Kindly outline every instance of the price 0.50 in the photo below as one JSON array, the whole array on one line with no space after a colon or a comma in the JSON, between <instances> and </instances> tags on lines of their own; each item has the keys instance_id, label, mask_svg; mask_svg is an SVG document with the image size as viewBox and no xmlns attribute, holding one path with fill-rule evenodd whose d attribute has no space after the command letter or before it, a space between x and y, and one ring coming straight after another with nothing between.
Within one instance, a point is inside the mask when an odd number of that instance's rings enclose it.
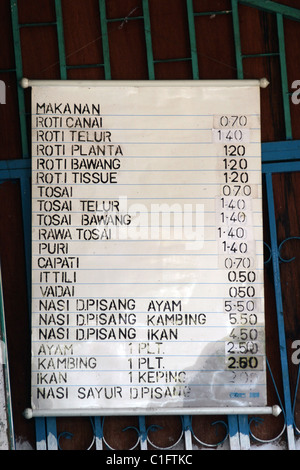
<instances>
[{"instance_id":1,"label":"price 0.50","mask_svg":"<svg viewBox=\"0 0 300 470\"><path fill-rule=\"evenodd\" d=\"M235 298L239 297L240 298L250 297L255 297L255 286L254 288L251 284L250 286L231 286L229 289L229 296Z\"/></svg>"},{"instance_id":2,"label":"price 0.50","mask_svg":"<svg viewBox=\"0 0 300 470\"><path fill-rule=\"evenodd\" d=\"M256 281L256 273L253 271L228 271L228 281L231 282L237 282L246 283L244 282L252 283Z\"/></svg>"}]
</instances>

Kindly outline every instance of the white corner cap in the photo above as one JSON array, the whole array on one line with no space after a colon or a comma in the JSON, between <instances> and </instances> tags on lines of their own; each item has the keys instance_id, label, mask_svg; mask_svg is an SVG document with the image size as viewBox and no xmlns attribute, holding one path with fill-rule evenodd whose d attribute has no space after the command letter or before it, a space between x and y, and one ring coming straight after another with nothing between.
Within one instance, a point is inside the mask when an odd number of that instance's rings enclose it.
<instances>
[{"instance_id":1,"label":"white corner cap","mask_svg":"<svg viewBox=\"0 0 300 470\"><path fill-rule=\"evenodd\" d=\"M280 407L278 405L274 405L272 408L272 412L273 416L277 417L278 416L280 415L282 411Z\"/></svg>"},{"instance_id":2,"label":"white corner cap","mask_svg":"<svg viewBox=\"0 0 300 470\"><path fill-rule=\"evenodd\" d=\"M23 416L27 419L32 419L33 415L32 409L30 408L26 408L23 413Z\"/></svg>"},{"instance_id":3,"label":"white corner cap","mask_svg":"<svg viewBox=\"0 0 300 470\"><path fill-rule=\"evenodd\" d=\"M268 78L261 78L260 81L260 87L263 88L269 87L268 86L270 82L266 79Z\"/></svg>"},{"instance_id":4,"label":"white corner cap","mask_svg":"<svg viewBox=\"0 0 300 470\"><path fill-rule=\"evenodd\" d=\"M26 78L22 78L20 82L20 86L25 89L26 88L30 87L29 86L29 80Z\"/></svg>"}]
</instances>

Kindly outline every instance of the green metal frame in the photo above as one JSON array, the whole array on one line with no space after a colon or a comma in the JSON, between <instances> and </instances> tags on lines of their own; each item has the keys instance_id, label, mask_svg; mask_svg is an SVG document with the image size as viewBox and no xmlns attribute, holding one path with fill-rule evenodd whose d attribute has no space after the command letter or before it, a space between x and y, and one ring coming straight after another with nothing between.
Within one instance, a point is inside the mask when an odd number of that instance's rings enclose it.
<instances>
[{"instance_id":1,"label":"green metal frame","mask_svg":"<svg viewBox=\"0 0 300 470\"><path fill-rule=\"evenodd\" d=\"M293 8L279 3L274 1L268 0L241 0L240 3L265 11L272 13L279 14L289 19L300 21L299 9Z\"/></svg>"},{"instance_id":2,"label":"green metal frame","mask_svg":"<svg viewBox=\"0 0 300 470\"><path fill-rule=\"evenodd\" d=\"M178 59L168 58L165 62L182 60L191 62L193 80L198 80L201 76L199 69L195 19L199 16L215 14L220 15L231 15L235 50L237 79L244 79L243 61L247 58L269 55L278 55L280 63L282 93L285 127L285 142L263 144L263 172L265 176L268 202L268 210L271 238L271 247L276 295L277 315L284 395L283 406L288 430L287 435L289 449L295 448L295 435L292 429L293 419L285 337L284 319L282 313L282 301L279 262L279 252L277 238L272 178L273 172L300 171L300 141L293 141L290 107L290 97L287 70L285 45L284 18L300 22L300 10L269 0L231 0L231 11L195 12L193 0L186 0L187 21L190 43L190 56ZM97 64L72 66L68 65L65 51L62 4L61 0L55 0L56 21L52 23L26 24L19 24L17 0L10 0L15 59L15 71L17 83L23 78L22 51L20 28L24 27L45 26L51 24L56 26L61 81L68 79L68 70L72 68L93 67L103 67L106 81L111 79L108 24L113 22L143 20L144 24L145 45L148 67L148 80L155 80L155 64L163 61L156 60L153 54L149 0L142 0L142 16L133 16L134 11L125 18L107 18L106 0L98 0L99 14L99 28L101 32L102 43L103 63ZM19 86L17 87L22 149L21 159L0 161L0 182L14 179L20 181L25 242L28 296L30 304L31 270L31 235L30 216L31 212L30 183L31 166L27 135L24 90ZM246 5L275 15L277 27L279 50L268 54L258 52L250 56L243 54L241 45L239 9L239 5ZM250 430L247 416L228 416L228 424L231 447L241 449L250 447ZM59 442L56 433L56 418L36 418L37 449L59 449ZM100 418L91 418L95 432L97 449L103 449L103 424ZM147 449L147 431L144 417L139 417L140 445L142 449ZM186 434L186 442L191 444L190 421L186 416L182 425Z\"/></svg>"}]
</instances>

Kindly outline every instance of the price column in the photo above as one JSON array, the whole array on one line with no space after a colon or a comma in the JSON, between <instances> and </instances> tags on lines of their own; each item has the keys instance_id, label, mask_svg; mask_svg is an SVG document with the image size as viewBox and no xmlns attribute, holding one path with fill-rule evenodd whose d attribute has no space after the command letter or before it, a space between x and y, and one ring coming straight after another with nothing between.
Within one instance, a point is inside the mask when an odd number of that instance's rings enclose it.
<instances>
[{"instance_id":1,"label":"price column","mask_svg":"<svg viewBox=\"0 0 300 470\"><path fill-rule=\"evenodd\" d=\"M256 119L252 116L236 115L215 116L214 122L217 127L214 131L215 140L220 142L222 150L219 167L220 181L220 193L217 204L217 236L221 268L224 274L225 296L223 303L224 320L228 333L224 343L225 370L230 373L229 380L232 385L231 398L240 400L244 399L250 402L261 399L258 385L261 379L260 374L264 369L263 358L264 341L263 337L262 302L262 272L260 246L262 237L261 232L261 214L257 203L261 195L260 168L260 159L254 127Z\"/></svg>"}]
</instances>

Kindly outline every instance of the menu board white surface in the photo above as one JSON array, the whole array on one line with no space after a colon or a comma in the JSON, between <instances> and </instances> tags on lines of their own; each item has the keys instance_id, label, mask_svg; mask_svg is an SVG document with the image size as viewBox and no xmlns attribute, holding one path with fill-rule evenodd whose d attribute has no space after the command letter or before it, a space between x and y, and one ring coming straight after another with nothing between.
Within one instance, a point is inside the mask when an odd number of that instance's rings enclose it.
<instances>
[{"instance_id":1,"label":"menu board white surface","mask_svg":"<svg viewBox=\"0 0 300 470\"><path fill-rule=\"evenodd\" d=\"M180 408L193 407L264 406L266 402L263 269L260 119L260 86L215 84L202 86L201 81L191 84L187 82L160 82L152 86L151 82L114 83L91 86L37 86L32 88L32 410L53 410L112 409L112 414L122 410Z\"/></svg>"}]
</instances>

